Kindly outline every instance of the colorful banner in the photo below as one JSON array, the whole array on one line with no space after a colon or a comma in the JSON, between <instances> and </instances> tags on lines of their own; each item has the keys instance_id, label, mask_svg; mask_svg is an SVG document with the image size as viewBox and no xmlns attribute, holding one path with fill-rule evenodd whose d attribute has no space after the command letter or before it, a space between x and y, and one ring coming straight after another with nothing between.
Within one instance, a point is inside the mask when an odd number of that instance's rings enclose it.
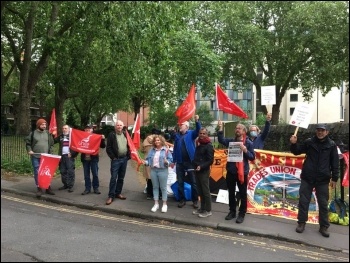
<instances>
[{"instance_id":1,"label":"colorful banner","mask_svg":"<svg viewBox=\"0 0 350 263\"><path fill-rule=\"evenodd\" d=\"M131 155L131 159L136 161L137 163L137 171L139 171L139 168L142 163L142 161L139 156L134 144L128 132L128 131L125 132L126 136L128 145L130 149Z\"/></svg>"},{"instance_id":2,"label":"colorful banner","mask_svg":"<svg viewBox=\"0 0 350 263\"><path fill-rule=\"evenodd\" d=\"M296 156L290 153L285 153L259 150L255 150L256 158L254 162L250 162L250 171L248 176L247 197L248 201L247 208L247 213L263 214L277 216L295 220L297 218L298 208L300 177L301 170L305 155L300 155ZM210 190L212 194L217 194L220 189L227 189L226 183L224 183L226 176L227 150L222 149L214 151L214 161L211 168L210 183ZM318 209L316 196L313 192L309 209L309 217L308 222L313 223L318 223Z\"/></svg>"},{"instance_id":3,"label":"colorful banner","mask_svg":"<svg viewBox=\"0 0 350 263\"><path fill-rule=\"evenodd\" d=\"M135 146L136 149L139 149L140 147L141 142L140 133L140 118L138 113L136 119L136 120L134 125L132 133L133 135L133 142Z\"/></svg>"},{"instance_id":4,"label":"colorful banner","mask_svg":"<svg viewBox=\"0 0 350 263\"><path fill-rule=\"evenodd\" d=\"M97 155L99 152L101 142L102 138L102 135L98 134L90 133L72 128L71 130L70 128L70 145L69 145L71 149L77 152L84 153L92 155Z\"/></svg>"},{"instance_id":5,"label":"colorful banner","mask_svg":"<svg viewBox=\"0 0 350 263\"><path fill-rule=\"evenodd\" d=\"M57 130L57 125L55 111L55 107L52 111L49 127L49 133L53 135L55 139L58 135Z\"/></svg>"},{"instance_id":6,"label":"colorful banner","mask_svg":"<svg viewBox=\"0 0 350 263\"><path fill-rule=\"evenodd\" d=\"M51 181L58 166L61 156L57 155L45 154L41 154L40 163L38 173L38 181L39 187L44 189L48 189L51 183Z\"/></svg>"}]
</instances>

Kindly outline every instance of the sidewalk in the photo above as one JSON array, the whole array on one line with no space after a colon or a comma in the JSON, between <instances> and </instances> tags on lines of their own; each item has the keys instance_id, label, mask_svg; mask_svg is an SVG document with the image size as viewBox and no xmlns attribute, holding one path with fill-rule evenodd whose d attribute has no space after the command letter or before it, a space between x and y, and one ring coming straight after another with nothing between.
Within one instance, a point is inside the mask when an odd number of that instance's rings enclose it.
<instances>
[{"instance_id":1,"label":"sidewalk","mask_svg":"<svg viewBox=\"0 0 350 263\"><path fill-rule=\"evenodd\" d=\"M207 218L200 218L192 214L193 209L192 202L188 202L182 209L177 207L178 202L173 197L169 197L168 202L168 213L161 213L159 209L156 213L150 211L153 205L153 200L147 200L143 191L145 186L145 180L136 170L133 164L134 160L129 160L122 194L126 196L126 200L115 199L111 205L104 205L108 195L110 172L110 161L104 150L101 158L100 156L99 168L100 188L101 194L97 195L93 193L86 195L80 195L84 190L84 185L83 172L82 168L76 170L76 180L73 194L69 193L65 190L61 191L57 190L62 185L60 177L53 180L52 187L56 195L52 196L48 195L44 195L40 198L53 202L88 209L92 209L115 214L141 218L164 220L175 223L189 225L207 227L227 231L265 237L318 247L324 249L344 252L349 254L349 226L344 226L332 224L329 229L330 234L329 238L322 237L318 231L319 227L317 224L307 224L304 233L300 234L296 233L295 229L297 225L296 220L285 219L272 216L247 214L242 224L236 224L235 219L228 221L224 219L228 212L228 205L215 202L215 197L213 197L212 210L213 215ZM34 185L34 178L15 177L16 180L11 180L1 179L1 191L10 192L35 198L36 189Z\"/></svg>"}]
</instances>

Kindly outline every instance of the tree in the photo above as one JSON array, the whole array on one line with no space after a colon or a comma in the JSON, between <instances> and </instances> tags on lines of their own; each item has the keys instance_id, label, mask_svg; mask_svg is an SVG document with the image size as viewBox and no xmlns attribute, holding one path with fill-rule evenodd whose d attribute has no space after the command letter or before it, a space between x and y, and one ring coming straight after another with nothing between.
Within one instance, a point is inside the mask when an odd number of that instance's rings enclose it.
<instances>
[{"instance_id":1,"label":"tree","mask_svg":"<svg viewBox=\"0 0 350 263\"><path fill-rule=\"evenodd\" d=\"M212 26L201 32L208 38L208 41L213 41L218 52L223 53L226 60L224 64L224 78L231 81L236 89L241 89L239 84L250 83L255 84L258 99L261 95L261 87L265 85L276 85L276 102L272 110L272 123L278 124L281 101L288 89L302 88L303 95L306 100L310 100L314 90L319 89L324 96L332 87L339 87L342 81L349 81L349 36L348 3L343 1L337 2L300 2L296 1L282 2L272 2L260 1L249 2L243 1L241 2L219 2L211 3L209 7L211 17L210 22ZM260 106L265 115L267 111L266 106ZM261 72L265 75L261 79Z\"/></svg>"},{"instance_id":2,"label":"tree","mask_svg":"<svg viewBox=\"0 0 350 263\"><path fill-rule=\"evenodd\" d=\"M210 113L210 109L208 105L207 104L203 104L197 109L196 110L196 114L199 115L202 127L204 127L208 128L214 120L214 118Z\"/></svg>"}]
</instances>

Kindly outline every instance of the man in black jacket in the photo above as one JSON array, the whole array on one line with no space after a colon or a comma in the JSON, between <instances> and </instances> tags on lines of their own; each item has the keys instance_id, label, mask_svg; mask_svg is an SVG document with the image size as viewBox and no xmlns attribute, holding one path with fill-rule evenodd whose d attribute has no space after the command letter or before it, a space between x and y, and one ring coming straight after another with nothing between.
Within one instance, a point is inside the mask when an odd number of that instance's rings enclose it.
<instances>
[{"instance_id":1,"label":"man in black jacket","mask_svg":"<svg viewBox=\"0 0 350 263\"><path fill-rule=\"evenodd\" d=\"M70 127L67 125L63 125L62 130L62 134L56 138L54 139L55 143L59 143L58 155L62 156L61 157L59 165L59 169L61 174L61 180L63 184L63 186L59 188L59 190L63 190L68 189L68 192L73 192L73 188L75 181L75 159L79 153L69 148L69 144L70 136L69 137Z\"/></svg>"},{"instance_id":2,"label":"man in black jacket","mask_svg":"<svg viewBox=\"0 0 350 263\"><path fill-rule=\"evenodd\" d=\"M124 182L125 175L126 173L127 163L130 158L130 151L125 133L128 131L123 130L124 124L122 121L118 120L115 125L115 131L110 132L107 138L107 142L106 153L110 157L111 161L111 176L110 180L108 198L106 201L106 205L110 205L113 201L115 197L124 201L127 198L121 194Z\"/></svg>"},{"instance_id":3,"label":"man in black jacket","mask_svg":"<svg viewBox=\"0 0 350 263\"><path fill-rule=\"evenodd\" d=\"M296 232L301 233L304 231L306 223L308 219L308 211L313 189L315 189L316 196L319 209L319 232L325 237L329 237L328 226L329 228L328 209L329 192L328 185L335 189L339 174L339 158L336 144L328 136L329 132L325 124L318 124L316 127L316 135L309 139L305 140L303 144L297 144L297 137L293 134L290 139L291 144L290 149L294 155L305 154L307 155L303 164L301 175L300 174L301 182L299 192L298 219L298 227L296 228Z\"/></svg>"}]
</instances>

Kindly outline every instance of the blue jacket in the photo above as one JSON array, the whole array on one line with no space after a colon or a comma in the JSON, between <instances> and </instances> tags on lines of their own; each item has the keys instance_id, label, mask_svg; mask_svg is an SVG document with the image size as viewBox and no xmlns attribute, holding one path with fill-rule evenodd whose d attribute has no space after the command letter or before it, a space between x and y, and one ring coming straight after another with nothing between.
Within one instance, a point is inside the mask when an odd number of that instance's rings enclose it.
<instances>
[{"instance_id":1,"label":"blue jacket","mask_svg":"<svg viewBox=\"0 0 350 263\"><path fill-rule=\"evenodd\" d=\"M249 136L249 140L253 143L253 148L256 149L263 149L265 141L268 135L270 129L271 123L270 121L266 121L265 124L265 126L262 133L257 136L256 138L252 139Z\"/></svg>"},{"instance_id":2,"label":"blue jacket","mask_svg":"<svg viewBox=\"0 0 350 263\"><path fill-rule=\"evenodd\" d=\"M182 136L179 132L175 134L174 135L174 144L173 157L174 163L182 163L181 147L182 137L185 142L185 145L190 158L191 162L194 160L195 146L195 140L198 136L199 132L201 128L201 124L200 121L195 122L196 126L196 130L189 130L183 135Z\"/></svg>"},{"instance_id":3,"label":"blue jacket","mask_svg":"<svg viewBox=\"0 0 350 263\"><path fill-rule=\"evenodd\" d=\"M160 168L166 168L173 162L173 158L171 153L167 148L163 146L160 153L159 160ZM153 162L156 151L155 148L151 148L146 158L146 165L151 167L151 170L154 165ZM168 163L167 165L164 164L165 160L166 159L167 159Z\"/></svg>"}]
</instances>

